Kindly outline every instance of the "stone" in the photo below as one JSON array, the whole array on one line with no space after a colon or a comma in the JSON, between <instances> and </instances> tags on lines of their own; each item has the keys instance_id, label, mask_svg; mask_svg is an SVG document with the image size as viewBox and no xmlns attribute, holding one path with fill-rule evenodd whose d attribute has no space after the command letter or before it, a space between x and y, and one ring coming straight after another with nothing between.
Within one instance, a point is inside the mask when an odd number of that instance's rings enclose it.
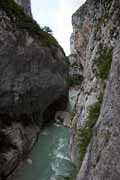
<instances>
[{"instance_id":1,"label":"stone","mask_svg":"<svg viewBox=\"0 0 120 180\"><path fill-rule=\"evenodd\" d=\"M79 72L83 78L79 87L80 91L79 96L76 103L75 110L75 115L72 122L73 127L71 131L71 137L70 141L71 147L71 158L76 164L80 170L78 175L77 180L119 180L119 136L117 132L119 128L118 117L120 116L120 112L116 110L119 109L119 46L119 42L115 43L119 40L120 26L120 13L119 9L120 3L116 0L105 1L95 0L88 0L72 15L73 32L71 38L71 54L73 53L76 58L77 69L79 69ZM85 155L84 160L80 163L79 156L79 152L78 142L77 138L79 129L84 127L88 117L89 108L97 101L103 98L103 102L99 119L96 121L95 130L93 127L93 136L87 146ZM115 51L112 60L112 70L109 69L108 76L106 79L102 80L98 74L98 70L97 63L98 59L105 50L110 51ZM70 72L74 71L74 67L72 70L70 68ZM117 134L114 138L113 134ZM116 69L114 68L116 63Z\"/></svg>"},{"instance_id":2,"label":"stone","mask_svg":"<svg viewBox=\"0 0 120 180\"><path fill-rule=\"evenodd\" d=\"M70 112L64 111L57 111L55 115L55 118L56 122L61 124L62 123L65 127L69 127L70 129L71 125L71 119Z\"/></svg>"},{"instance_id":3,"label":"stone","mask_svg":"<svg viewBox=\"0 0 120 180\"><path fill-rule=\"evenodd\" d=\"M32 17L24 16L28 18L33 26L37 28L37 32L30 30L31 26L29 28L27 23L21 28L16 20L16 18L14 11L11 19L11 14L9 14L5 6L4 8L0 6L0 75L0 180L6 179L10 179L11 176L16 170L24 159L25 159L32 149L36 141L41 129L45 126L47 122L54 121L54 118L56 111L63 110L66 108L68 100L68 86L66 81L68 74L68 70L67 66L65 62L65 56L64 52L55 39L50 34L44 33L32 19ZM30 9L26 7L30 5L30 1L19 1L24 8L25 12L30 15ZM23 12L21 9L18 14ZM41 31L44 37L40 35Z\"/></svg>"},{"instance_id":4,"label":"stone","mask_svg":"<svg viewBox=\"0 0 120 180\"><path fill-rule=\"evenodd\" d=\"M27 161L28 164L31 165L32 165L32 159L28 158Z\"/></svg>"}]
</instances>

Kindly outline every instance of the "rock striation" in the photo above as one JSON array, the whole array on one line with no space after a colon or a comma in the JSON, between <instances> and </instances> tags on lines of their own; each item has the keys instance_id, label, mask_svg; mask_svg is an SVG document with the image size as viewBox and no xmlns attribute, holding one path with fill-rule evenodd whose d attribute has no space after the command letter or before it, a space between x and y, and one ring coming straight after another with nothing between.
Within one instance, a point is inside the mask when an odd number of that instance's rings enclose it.
<instances>
[{"instance_id":1,"label":"rock striation","mask_svg":"<svg viewBox=\"0 0 120 180\"><path fill-rule=\"evenodd\" d=\"M120 94L119 81L120 71L119 73L120 50L120 13L119 9L120 5L120 2L116 0L87 0L75 13L72 17L73 31L71 38L71 52L76 58L77 65L83 78L80 82L80 92L79 97L76 104L75 115L72 121L71 144L71 158L76 164L80 170L76 180L119 180L120 174L120 167L119 160L120 154L119 127L120 105L119 100Z\"/></svg>"},{"instance_id":2,"label":"rock striation","mask_svg":"<svg viewBox=\"0 0 120 180\"><path fill-rule=\"evenodd\" d=\"M65 109L68 98L68 90L66 80L68 74L68 70L65 61L65 55L62 49L52 35L49 34L41 30L35 21L31 17L26 15L21 8L12 0L1 0L0 3L0 180L8 179L33 147L42 126L43 126L49 121L53 119L56 111ZM25 12L30 15L31 13L29 1L19 1L24 7Z\"/></svg>"}]
</instances>

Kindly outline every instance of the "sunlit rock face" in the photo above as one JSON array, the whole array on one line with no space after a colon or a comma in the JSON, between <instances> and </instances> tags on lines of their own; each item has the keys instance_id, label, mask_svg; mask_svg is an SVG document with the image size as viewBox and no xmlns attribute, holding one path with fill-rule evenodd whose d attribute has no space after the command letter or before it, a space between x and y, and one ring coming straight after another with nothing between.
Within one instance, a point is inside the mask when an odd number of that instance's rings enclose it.
<instances>
[{"instance_id":1,"label":"sunlit rock face","mask_svg":"<svg viewBox=\"0 0 120 180\"><path fill-rule=\"evenodd\" d=\"M73 126L71 138L71 152L72 160L80 167L80 171L77 180L119 180L120 173L119 169L120 167L118 158L119 160L120 153L119 148L120 150L119 134L117 134L119 123L118 117L120 116L120 112L116 110L120 109L119 98L120 91L119 88L119 83L117 80L120 75L119 68L119 47L120 21L120 13L119 9L120 5L120 2L116 0L87 0L86 3L75 12L72 17L73 31L71 38L71 52L76 58L77 65L80 70L80 73L83 78L82 82L80 82L80 92L79 97L76 104L75 115L72 122ZM86 149L83 156L81 161L80 159L81 146L77 145L81 143L79 139L80 139L79 134L80 128L83 128L88 120L90 107L94 107L95 103L97 103L101 97L102 102L100 115L98 121L96 119L96 125L92 130L92 136L86 146ZM108 59L112 60L112 70L110 65L109 67L109 72L106 64L110 63ZM118 108L117 109L113 108L113 106ZM114 154L115 156L111 155Z\"/></svg>"},{"instance_id":2,"label":"sunlit rock face","mask_svg":"<svg viewBox=\"0 0 120 180\"><path fill-rule=\"evenodd\" d=\"M26 14L31 16L32 15L31 12L31 0L15 0L15 2L19 4L19 5L23 7L24 11Z\"/></svg>"}]
</instances>

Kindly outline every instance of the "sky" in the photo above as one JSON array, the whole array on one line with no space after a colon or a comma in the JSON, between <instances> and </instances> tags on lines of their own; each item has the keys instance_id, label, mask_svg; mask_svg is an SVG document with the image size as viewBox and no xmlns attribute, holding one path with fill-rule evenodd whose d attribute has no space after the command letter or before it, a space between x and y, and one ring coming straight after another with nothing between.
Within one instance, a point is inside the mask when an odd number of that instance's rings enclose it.
<instances>
[{"instance_id":1,"label":"sky","mask_svg":"<svg viewBox=\"0 0 120 180\"><path fill-rule=\"evenodd\" d=\"M48 26L52 29L53 33L53 34L63 48L67 55L71 54L70 53L70 38L72 31L72 25L71 20L72 14L86 1L84 0L31 0L32 6L32 13L34 18L38 23L41 27Z\"/></svg>"}]
</instances>

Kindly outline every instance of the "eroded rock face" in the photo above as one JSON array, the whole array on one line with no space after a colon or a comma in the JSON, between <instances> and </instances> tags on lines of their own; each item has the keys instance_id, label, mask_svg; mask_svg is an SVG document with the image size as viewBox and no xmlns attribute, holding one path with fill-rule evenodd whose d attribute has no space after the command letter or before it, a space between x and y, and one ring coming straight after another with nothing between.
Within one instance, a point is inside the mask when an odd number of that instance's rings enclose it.
<instances>
[{"instance_id":1,"label":"eroded rock face","mask_svg":"<svg viewBox=\"0 0 120 180\"><path fill-rule=\"evenodd\" d=\"M119 163L115 160L119 154L119 150L118 146L120 146L119 141L119 136L116 136L116 139L114 142L112 140L113 136L110 135L111 139L108 144L106 136L109 136L109 117L111 121L114 121L114 117L112 113L116 114L116 119L113 125L110 126L110 131L114 132L118 125L117 118L120 114L120 112L113 108L111 113L111 107L106 104L110 101L117 107L117 99L119 99L119 87L116 92L117 95L112 98L110 93L114 87L118 86L119 82L115 79L120 76L118 69L116 74L114 66L114 60L119 68L119 59L115 60L117 55L119 57L119 51L115 50L116 46L116 42L118 41L120 29L120 12L118 7L120 7L120 3L116 0L104 1L89 0L72 16L73 29L73 33L71 39L72 44L71 48L72 52L76 58L76 62L78 62L78 68L81 67L81 74L83 78L80 89L81 92L77 101L76 106L75 115L73 119L73 126L71 138L71 153L72 159L78 166L82 166L79 174L77 180L114 180L114 179L118 180L119 171L116 169L119 167ZM80 128L84 127L88 117L89 112L89 108L95 104L101 96L102 94L103 100L103 104L100 115L99 122L99 126L96 127L94 134L88 149L88 151L86 147L86 157L85 155L82 162L79 158L80 152L78 138L79 135L78 132ZM104 65L104 62L108 60L108 55L112 60L112 69L110 72L110 78L112 75L112 80L114 85L110 85L111 81L109 78L109 70L106 77L104 77L104 73L108 69L102 69ZM114 163L111 166L112 160L112 152L116 156L113 160ZM112 53L114 50L114 55L112 59ZM96 161L99 161L97 166ZM107 87L106 84L110 84ZM110 148L112 149L110 152Z\"/></svg>"},{"instance_id":2,"label":"eroded rock face","mask_svg":"<svg viewBox=\"0 0 120 180\"><path fill-rule=\"evenodd\" d=\"M120 76L120 42L119 40L115 49L114 48L113 60L110 75L105 92L103 104L102 106L100 115L97 123L94 129L94 132L93 137L89 146L88 154L87 155L85 164L82 166L77 179L80 180L103 180L101 179L108 180L119 180L120 176L120 132L120 123L119 119L120 115L120 82L119 84Z\"/></svg>"},{"instance_id":3,"label":"eroded rock face","mask_svg":"<svg viewBox=\"0 0 120 180\"><path fill-rule=\"evenodd\" d=\"M53 120L55 112L59 110L64 110L66 107L68 96L68 90L66 82L67 74L67 69L66 65L64 61L65 57L64 53L60 46L50 41L48 46L48 40L55 40L47 34L40 31L44 37L44 43L43 38L39 33L29 31L27 27L26 29L26 24L20 28L16 24L16 17L13 18L14 14L9 16L3 5L2 10L0 7L0 180L6 179L12 174L21 161L25 158L28 153L32 148L36 140L41 127L49 120ZM27 19L31 22L31 20Z\"/></svg>"}]
</instances>

